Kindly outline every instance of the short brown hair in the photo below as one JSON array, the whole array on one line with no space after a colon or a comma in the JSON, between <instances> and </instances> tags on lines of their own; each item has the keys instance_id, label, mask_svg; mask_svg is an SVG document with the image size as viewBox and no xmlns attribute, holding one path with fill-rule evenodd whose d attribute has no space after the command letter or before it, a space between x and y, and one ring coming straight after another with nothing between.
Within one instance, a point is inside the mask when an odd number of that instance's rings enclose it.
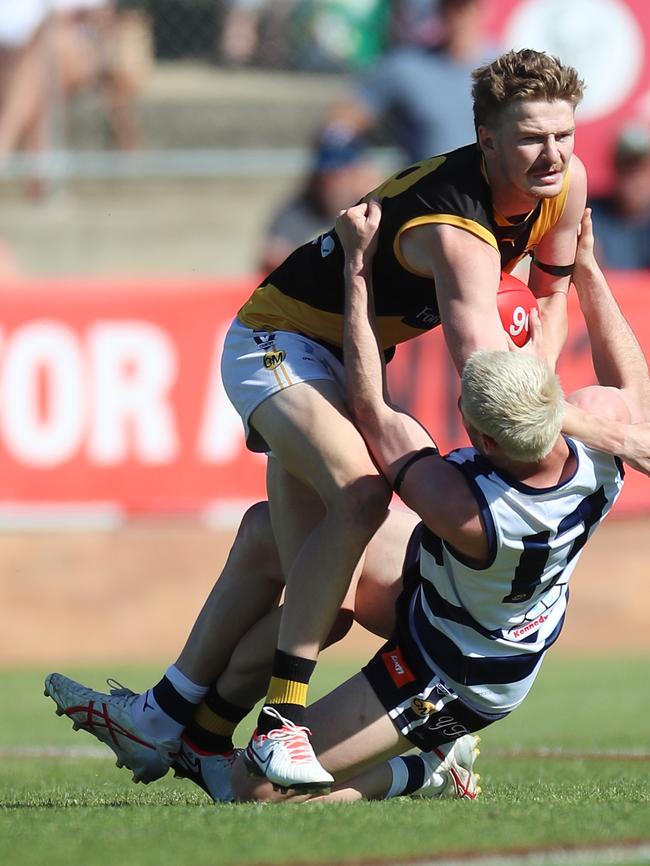
<instances>
[{"instance_id":1,"label":"short brown hair","mask_svg":"<svg viewBox=\"0 0 650 866\"><path fill-rule=\"evenodd\" d=\"M475 127L483 125L494 125L500 113L513 102L519 100L568 101L575 108L582 99L584 83L574 68L563 64L556 57L530 49L523 49L518 51L512 50L502 55L492 62L478 68L472 73L473 83L472 91Z\"/></svg>"}]
</instances>

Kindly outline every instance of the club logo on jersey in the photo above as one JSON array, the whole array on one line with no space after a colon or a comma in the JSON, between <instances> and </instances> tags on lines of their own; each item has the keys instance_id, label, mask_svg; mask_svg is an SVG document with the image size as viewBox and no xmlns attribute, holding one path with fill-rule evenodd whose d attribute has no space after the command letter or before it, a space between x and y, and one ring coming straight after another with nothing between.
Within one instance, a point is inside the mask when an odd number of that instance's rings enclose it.
<instances>
[{"instance_id":1,"label":"club logo on jersey","mask_svg":"<svg viewBox=\"0 0 650 866\"><path fill-rule=\"evenodd\" d=\"M428 330L438 325L441 321L439 313L432 307L427 305L422 308L410 312L405 316L401 320L405 325L422 330Z\"/></svg>"},{"instance_id":2,"label":"club logo on jersey","mask_svg":"<svg viewBox=\"0 0 650 866\"><path fill-rule=\"evenodd\" d=\"M271 370L277 367L283 363L286 357L286 352L283 350L277 350L271 351L265 353L263 360L264 367L269 370Z\"/></svg>"},{"instance_id":3,"label":"club logo on jersey","mask_svg":"<svg viewBox=\"0 0 650 866\"><path fill-rule=\"evenodd\" d=\"M516 627L507 632L503 632L505 637L512 640L520 640L539 629L548 619L548 615L542 614L540 616L533 620Z\"/></svg>"},{"instance_id":4,"label":"club logo on jersey","mask_svg":"<svg viewBox=\"0 0 650 866\"><path fill-rule=\"evenodd\" d=\"M416 680L414 675L404 660L400 647L396 647L392 650L382 653L382 659L393 682L398 688Z\"/></svg>"},{"instance_id":5,"label":"club logo on jersey","mask_svg":"<svg viewBox=\"0 0 650 866\"><path fill-rule=\"evenodd\" d=\"M411 709L419 718L424 718L436 711L436 705L429 701L418 698L414 698L411 702Z\"/></svg>"},{"instance_id":6,"label":"club logo on jersey","mask_svg":"<svg viewBox=\"0 0 650 866\"><path fill-rule=\"evenodd\" d=\"M322 259L328 256L334 251L335 245L335 241L331 234L328 234L321 236L320 245L320 252Z\"/></svg>"}]
</instances>

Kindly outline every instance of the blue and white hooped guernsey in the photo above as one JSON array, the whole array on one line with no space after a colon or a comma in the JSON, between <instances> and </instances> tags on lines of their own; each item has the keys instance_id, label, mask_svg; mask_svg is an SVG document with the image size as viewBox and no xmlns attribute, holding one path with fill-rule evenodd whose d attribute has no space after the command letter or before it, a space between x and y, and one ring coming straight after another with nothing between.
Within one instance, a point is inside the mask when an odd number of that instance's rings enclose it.
<instances>
[{"instance_id":1,"label":"blue and white hooped guernsey","mask_svg":"<svg viewBox=\"0 0 650 866\"><path fill-rule=\"evenodd\" d=\"M545 652L558 637L563 624L568 598L568 583L585 542L608 513L620 493L624 473L620 460L566 439L578 462L574 474L560 485L544 489L530 488L497 469L472 448L456 450L445 458L462 471L479 502L489 544L489 562L477 569L462 554L424 527L420 550L420 584L410 601L408 634L424 664L473 708L488 715L511 711L523 700L532 685Z\"/></svg>"}]
</instances>

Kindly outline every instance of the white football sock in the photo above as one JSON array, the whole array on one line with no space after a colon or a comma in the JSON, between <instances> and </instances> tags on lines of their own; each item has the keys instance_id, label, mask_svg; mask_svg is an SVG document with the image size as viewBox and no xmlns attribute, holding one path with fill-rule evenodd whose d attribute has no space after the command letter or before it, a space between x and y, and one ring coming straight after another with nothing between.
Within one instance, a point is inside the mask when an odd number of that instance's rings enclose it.
<instances>
[{"instance_id":1,"label":"white football sock","mask_svg":"<svg viewBox=\"0 0 650 866\"><path fill-rule=\"evenodd\" d=\"M428 763L419 755L409 755L405 758L399 756L388 761L392 774L392 780L391 785L384 798L388 799L392 797L411 794L419 790L426 788L436 789L445 786L445 779L440 773L432 772Z\"/></svg>"}]
</instances>

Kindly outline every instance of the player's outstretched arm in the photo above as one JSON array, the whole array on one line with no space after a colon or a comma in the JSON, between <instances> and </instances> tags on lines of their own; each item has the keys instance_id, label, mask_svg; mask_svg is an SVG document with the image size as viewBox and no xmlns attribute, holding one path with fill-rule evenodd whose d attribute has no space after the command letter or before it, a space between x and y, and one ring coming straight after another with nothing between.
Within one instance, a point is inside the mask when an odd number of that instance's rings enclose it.
<instances>
[{"instance_id":1,"label":"player's outstretched arm","mask_svg":"<svg viewBox=\"0 0 650 866\"><path fill-rule=\"evenodd\" d=\"M381 215L380 205L374 200L342 211L336 223L336 229L345 253L345 279L346 293L343 349L345 365L348 403L358 425L385 477L391 484L405 457L420 449L434 444L426 430L410 416L395 409L388 401L383 357L375 329L375 320L371 281L372 263Z\"/></svg>"},{"instance_id":2,"label":"player's outstretched arm","mask_svg":"<svg viewBox=\"0 0 650 866\"><path fill-rule=\"evenodd\" d=\"M646 359L633 331L620 309L614 297L605 277L594 256L594 240L591 211L586 209L581 222L581 231L574 272L574 282L589 335L593 364L600 385L618 389L630 412L630 420L634 422L650 420L650 378Z\"/></svg>"},{"instance_id":3,"label":"player's outstretched arm","mask_svg":"<svg viewBox=\"0 0 650 866\"><path fill-rule=\"evenodd\" d=\"M381 213L378 203L371 201L343 211L335 225L345 253L346 305L343 346L349 407L376 463L390 484L429 527L470 556L481 558L486 555L486 543L476 500L458 471L439 456L431 436L414 418L390 404L387 396L383 358L374 328L375 322L371 280L371 266ZM417 472L411 468L417 464Z\"/></svg>"},{"instance_id":4,"label":"player's outstretched arm","mask_svg":"<svg viewBox=\"0 0 650 866\"><path fill-rule=\"evenodd\" d=\"M594 256L594 242L590 211L586 210L583 217L574 273L574 281L590 339L594 367L601 387L582 389L570 396L563 428L564 432L575 436L590 445L619 455L631 465L650 475L650 426L647 422L650 417L650 380L646 359L632 330L622 313Z\"/></svg>"}]
</instances>

